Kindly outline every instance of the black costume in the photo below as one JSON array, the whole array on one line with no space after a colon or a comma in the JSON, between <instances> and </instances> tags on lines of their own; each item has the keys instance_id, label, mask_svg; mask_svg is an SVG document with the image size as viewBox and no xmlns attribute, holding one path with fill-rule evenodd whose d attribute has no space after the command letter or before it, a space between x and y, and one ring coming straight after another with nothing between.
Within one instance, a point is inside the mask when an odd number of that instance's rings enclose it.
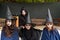
<instances>
[{"instance_id":1,"label":"black costume","mask_svg":"<svg viewBox=\"0 0 60 40\"><path fill-rule=\"evenodd\" d=\"M31 30L24 29L20 30L22 31L22 37L21 35L22 39L23 40L39 40L41 34L41 30L37 30L33 28L29 29Z\"/></svg>"}]
</instances>

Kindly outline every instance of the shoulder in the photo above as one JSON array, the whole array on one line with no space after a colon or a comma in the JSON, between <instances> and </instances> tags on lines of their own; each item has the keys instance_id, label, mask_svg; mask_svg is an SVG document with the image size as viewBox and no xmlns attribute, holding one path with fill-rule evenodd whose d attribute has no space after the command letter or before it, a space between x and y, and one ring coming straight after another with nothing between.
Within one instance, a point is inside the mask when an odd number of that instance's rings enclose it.
<instances>
[{"instance_id":1,"label":"shoulder","mask_svg":"<svg viewBox=\"0 0 60 40\"><path fill-rule=\"evenodd\" d=\"M19 18L23 17L21 16L23 15L19 15Z\"/></svg>"},{"instance_id":2,"label":"shoulder","mask_svg":"<svg viewBox=\"0 0 60 40\"><path fill-rule=\"evenodd\" d=\"M37 35L40 34L41 34L42 30L38 30L33 28L33 29Z\"/></svg>"},{"instance_id":3,"label":"shoulder","mask_svg":"<svg viewBox=\"0 0 60 40\"><path fill-rule=\"evenodd\" d=\"M43 30L44 33L44 31L48 31L45 27Z\"/></svg>"},{"instance_id":4,"label":"shoulder","mask_svg":"<svg viewBox=\"0 0 60 40\"><path fill-rule=\"evenodd\" d=\"M53 30L54 34L59 35L59 33L57 29L55 29Z\"/></svg>"},{"instance_id":5,"label":"shoulder","mask_svg":"<svg viewBox=\"0 0 60 40\"><path fill-rule=\"evenodd\" d=\"M53 31L57 33L59 31L55 28Z\"/></svg>"},{"instance_id":6,"label":"shoulder","mask_svg":"<svg viewBox=\"0 0 60 40\"><path fill-rule=\"evenodd\" d=\"M42 32L42 30L37 29L33 29L38 32Z\"/></svg>"},{"instance_id":7,"label":"shoulder","mask_svg":"<svg viewBox=\"0 0 60 40\"><path fill-rule=\"evenodd\" d=\"M60 36L60 30L58 29L57 29L59 33Z\"/></svg>"}]
</instances>

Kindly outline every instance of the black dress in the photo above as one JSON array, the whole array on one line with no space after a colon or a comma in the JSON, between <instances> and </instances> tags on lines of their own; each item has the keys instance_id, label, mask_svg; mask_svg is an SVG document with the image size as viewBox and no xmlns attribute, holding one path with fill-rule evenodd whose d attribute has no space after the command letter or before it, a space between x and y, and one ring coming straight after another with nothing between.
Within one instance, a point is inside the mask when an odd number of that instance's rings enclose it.
<instances>
[{"instance_id":1,"label":"black dress","mask_svg":"<svg viewBox=\"0 0 60 40\"><path fill-rule=\"evenodd\" d=\"M23 16L21 13L19 16L19 28L18 27L19 31L19 36L23 35L22 34L21 32L22 28L20 26L25 26L26 22L27 15Z\"/></svg>"},{"instance_id":2,"label":"black dress","mask_svg":"<svg viewBox=\"0 0 60 40\"><path fill-rule=\"evenodd\" d=\"M22 13L19 17L19 26L23 26L27 23L26 22L27 15L23 16Z\"/></svg>"},{"instance_id":3,"label":"black dress","mask_svg":"<svg viewBox=\"0 0 60 40\"><path fill-rule=\"evenodd\" d=\"M41 30L37 30L33 28L29 29L31 30L23 29L21 30L22 34L21 38L22 36L22 40L39 40L41 32Z\"/></svg>"}]
</instances>

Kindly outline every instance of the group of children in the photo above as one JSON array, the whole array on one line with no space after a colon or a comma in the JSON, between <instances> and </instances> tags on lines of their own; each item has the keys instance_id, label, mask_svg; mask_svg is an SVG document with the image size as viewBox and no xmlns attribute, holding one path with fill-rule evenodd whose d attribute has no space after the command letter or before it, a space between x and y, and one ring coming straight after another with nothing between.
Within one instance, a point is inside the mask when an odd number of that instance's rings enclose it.
<instances>
[{"instance_id":1,"label":"group of children","mask_svg":"<svg viewBox=\"0 0 60 40\"><path fill-rule=\"evenodd\" d=\"M6 16L5 25L2 30L0 37L0 40L19 40L19 37L22 38L20 40L60 40L60 36L56 28L54 28L54 25L52 17L50 13L50 9L48 9L48 12L45 24L47 26L41 31L42 30L37 30L32 27L35 27L35 23L34 25L31 20L30 15L27 10L23 7L21 10L21 14L19 16L19 27L17 28L13 23L14 20L17 20L13 18L9 8L7 5L7 11Z\"/></svg>"}]
</instances>

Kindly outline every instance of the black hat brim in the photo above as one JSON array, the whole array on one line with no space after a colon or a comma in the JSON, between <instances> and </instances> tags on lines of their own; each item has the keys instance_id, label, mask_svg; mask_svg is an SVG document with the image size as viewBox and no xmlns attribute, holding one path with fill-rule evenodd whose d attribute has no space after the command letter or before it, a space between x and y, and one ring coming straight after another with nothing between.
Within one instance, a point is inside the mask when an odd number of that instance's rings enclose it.
<instances>
[{"instance_id":1,"label":"black hat brim","mask_svg":"<svg viewBox=\"0 0 60 40\"><path fill-rule=\"evenodd\" d=\"M25 23L28 24L32 25L32 27L35 27L37 25L33 23Z\"/></svg>"}]
</instances>

